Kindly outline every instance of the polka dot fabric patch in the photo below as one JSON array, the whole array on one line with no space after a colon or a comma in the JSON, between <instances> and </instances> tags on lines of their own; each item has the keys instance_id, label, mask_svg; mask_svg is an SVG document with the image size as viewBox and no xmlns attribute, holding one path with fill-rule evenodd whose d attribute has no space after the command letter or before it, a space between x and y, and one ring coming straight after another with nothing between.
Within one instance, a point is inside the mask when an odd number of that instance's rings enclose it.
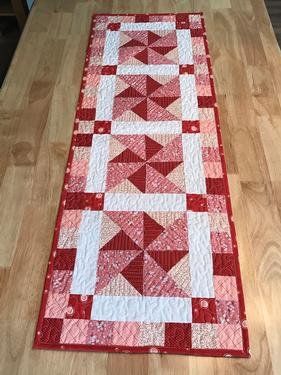
<instances>
[{"instance_id":1,"label":"polka dot fabric patch","mask_svg":"<svg viewBox=\"0 0 281 375\"><path fill-rule=\"evenodd\" d=\"M202 12L179 14L99 14L93 16L72 140L35 338L34 348L135 353L169 353L233 357L249 357L249 346L236 240L212 73L208 46Z\"/></svg>"}]
</instances>

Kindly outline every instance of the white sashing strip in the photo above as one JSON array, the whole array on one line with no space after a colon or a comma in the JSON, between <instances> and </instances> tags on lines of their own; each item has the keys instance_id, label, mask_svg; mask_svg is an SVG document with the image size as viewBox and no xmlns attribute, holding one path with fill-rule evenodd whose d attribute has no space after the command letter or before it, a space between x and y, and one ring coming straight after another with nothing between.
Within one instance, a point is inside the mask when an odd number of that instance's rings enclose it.
<instances>
[{"instance_id":1,"label":"white sashing strip","mask_svg":"<svg viewBox=\"0 0 281 375\"><path fill-rule=\"evenodd\" d=\"M204 170L202 158L202 153L200 135L201 134L195 133L193 134L182 134L182 142L183 152L184 168L185 180L186 192L192 194L206 194L206 183Z\"/></svg>"},{"instance_id":2,"label":"white sashing strip","mask_svg":"<svg viewBox=\"0 0 281 375\"><path fill-rule=\"evenodd\" d=\"M192 65L193 63L193 54L191 37L190 30L187 30L183 29L181 30L176 30L177 38L178 50L179 60L179 64L187 64Z\"/></svg>"},{"instance_id":3,"label":"white sashing strip","mask_svg":"<svg viewBox=\"0 0 281 375\"><path fill-rule=\"evenodd\" d=\"M120 31L138 31L155 30L159 31L160 30L175 30L176 28L175 22L145 22L141 23L121 23Z\"/></svg>"},{"instance_id":4,"label":"white sashing strip","mask_svg":"<svg viewBox=\"0 0 281 375\"><path fill-rule=\"evenodd\" d=\"M169 134L178 134L182 132L182 123L178 121L167 121L151 122L147 121L139 122L117 122L113 121L111 128L111 134Z\"/></svg>"},{"instance_id":5,"label":"white sashing strip","mask_svg":"<svg viewBox=\"0 0 281 375\"><path fill-rule=\"evenodd\" d=\"M112 120L113 101L114 99L115 92L116 76L114 75L101 75L100 77L100 81L98 89L97 97L96 114L96 120Z\"/></svg>"},{"instance_id":6,"label":"white sashing strip","mask_svg":"<svg viewBox=\"0 0 281 375\"><path fill-rule=\"evenodd\" d=\"M167 322L188 323L192 321L192 317L191 298L165 297L145 297L123 296L107 296L95 295L91 315L91 320L122 321L162 322Z\"/></svg>"},{"instance_id":7,"label":"white sashing strip","mask_svg":"<svg viewBox=\"0 0 281 375\"><path fill-rule=\"evenodd\" d=\"M85 191L93 193L96 192L104 192L105 190L106 178L108 158L109 148L109 135L107 134L99 135L94 133L93 137L90 158L86 187Z\"/></svg>"},{"instance_id":8,"label":"white sashing strip","mask_svg":"<svg viewBox=\"0 0 281 375\"><path fill-rule=\"evenodd\" d=\"M187 215L188 235L189 245L189 256L191 279L192 297L199 298L214 298L213 274L212 253L210 235L210 228L208 214L207 212L188 212Z\"/></svg>"},{"instance_id":9,"label":"white sashing strip","mask_svg":"<svg viewBox=\"0 0 281 375\"><path fill-rule=\"evenodd\" d=\"M179 73L179 69L178 65L168 65L163 64L161 65L119 65L117 68L117 75L136 75L140 74L153 75L178 75Z\"/></svg>"},{"instance_id":10,"label":"white sashing strip","mask_svg":"<svg viewBox=\"0 0 281 375\"><path fill-rule=\"evenodd\" d=\"M83 211L81 225L80 225L75 264L72 280L71 291L72 294L92 295L94 294L96 279L96 269L98 260L99 246L99 236L101 225L102 211L92 211Z\"/></svg>"},{"instance_id":11,"label":"white sashing strip","mask_svg":"<svg viewBox=\"0 0 281 375\"><path fill-rule=\"evenodd\" d=\"M103 61L103 65L117 65L118 63L119 42L120 38L120 32L118 31L112 31L108 30L106 34L105 47L104 46Z\"/></svg>"},{"instance_id":12,"label":"white sashing strip","mask_svg":"<svg viewBox=\"0 0 281 375\"><path fill-rule=\"evenodd\" d=\"M195 81L195 76L193 75L180 75L180 87L181 91L182 111L182 119L185 120L198 120L199 118L197 97Z\"/></svg>"},{"instance_id":13,"label":"white sashing strip","mask_svg":"<svg viewBox=\"0 0 281 375\"><path fill-rule=\"evenodd\" d=\"M104 211L171 211L186 211L186 194L138 194L116 193L105 193L104 206Z\"/></svg>"}]
</instances>

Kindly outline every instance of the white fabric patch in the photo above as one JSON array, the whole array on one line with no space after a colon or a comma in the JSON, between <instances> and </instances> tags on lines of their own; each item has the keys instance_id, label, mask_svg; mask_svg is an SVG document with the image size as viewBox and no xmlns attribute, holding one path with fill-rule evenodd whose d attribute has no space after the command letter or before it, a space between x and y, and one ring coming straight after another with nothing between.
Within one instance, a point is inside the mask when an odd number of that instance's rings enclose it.
<instances>
[{"instance_id":1,"label":"white fabric patch","mask_svg":"<svg viewBox=\"0 0 281 375\"><path fill-rule=\"evenodd\" d=\"M159 31L160 30L175 30L176 28L175 22L145 22L141 23L121 23L120 31L138 31L155 30Z\"/></svg>"},{"instance_id":2,"label":"white fabric patch","mask_svg":"<svg viewBox=\"0 0 281 375\"><path fill-rule=\"evenodd\" d=\"M101 75L100 77L100 81L97 95L96 114L96 120L111 120L112 118L113 103L115 92L116 76L114 75Z\"/></svg>"},{"instance_id":3,"label":"white fabric patch","mask_svg":"<svg viewBox=\"0 0 281 375\"><path fill-rule=\"evenodd\" d=\"M92 143L90 159L89 167L88 171L86 187L85 191L93 193L96 192L104 192L105 190L106 178L108 157L109 151L109 135L107 134L102 135L94 134L93 136Z\"/></svg>"},{"instance_id":4,"label":"white fabric patch","mask_svg":"<svg viewBox=\"0 0 281 375\"><path fill-rule=\"evenodd\" d=\"M178 75L179 73L179 66L177 65L161 64L163 65L119 65L117 68L117 75L139 75L137 74L146 75Z\"/></svg>"},{"instance_id":5,"label":"white fabric patch","mask_svg":"<svg viewBox=\"0 0 281 375\"><path fill-rule=\"evenodd\" d=\"M104 204L104 210L107 211L172 211L186 211L186 194L138 194L116 193L105 193Z\"/></svg>"},{"instance_id":6,"label":"white fabric patch","mask_svg":"<svg viewBox=\"0 0 281 375\"><path fill-rule=\"evenodd\" d=\"M80 225L76 256L71 288L71 294L93 295L94 294L96 279L96 271L99 249L99 236L101 225L102 211L83 211L81 224Z\"/></svg>"},{"instance_id":7,"label":"white fabric patch","mask_svg":"<svg viewBox=\"0 0 281 375\"><path fill-rule=\"evenodd\" d=\"M193 75L180 75L180 85L182 105L182 119L185 120L191 120L189 121L197 120L199 119L198 106L197 95L195 81L195 76Z\"/></svg>"},{"instance_id":8,"label":"white fabric patch","mask_svg":"<svg viewBox=\"0 0 281 375\"><path fill-rule=\"evenodd\" d=\"M188 323L192 321L192 317L191 298L165 297L145 297L123 296L105 296L95 295L91 315L91 320L123 321L159 322L169 322Z\"/></svg>"},{"instance_id":9,"label":"white fabric patch","mask_svg":"<svg viewBox=\"0 0 281 375\"><path fill-rule=\"evenodd\" d=\"M197 133L193 134L182 134L182 142L183 152L184 168L186 192L192 194L206 194L206 182L205 178L203 162L202 157L202 151L200 139L200 134Z\"/></svg>"},{"instance_id":10,"label":"white fabric patch","mask_svg":"<svg viewBox=\"0 0 281 375\"><path fill-rule=\"evenodd\" d=\"M111 134L121 134L125 135L136 134L180 134L182 131L182 123L178 121L167 121L151 122L147 121L143 122L114 122L113 120L111 128Z\"/></svg>"},{"instance_id":11,"label":"white fabric patch","mask_svg":"<svg viewBox=\"0 0 281 375\"><path fill-rule=\"evenodd\" d=\"M103 65L117 65L118 63L119 46L120 40L120 32L118 31L112 31L108 30L106 33L106 37L104 50L103 59Z\"/></svg>"},{"instance_id":12,"label":"white fabric patch","mask_svg":"<svg viewBox=\"0 0 281 375\"><path fill-rule=\"evenodd\" d=\"M176 30L178 47L179 64L187 64L192 65L193 63L193 59L192 44L190 30L187 30L183 29L181 30Z\"/></svg>"},{"instance_id":13,"label":"white fabric patch","mask_svg":"<svg viewBox=\"0 0 281 375\"><path fill-rule=\"evenodd\" d=\"M212 253L210 235L210 229L208 213L204 212L188 212L187 216L189 251L189 256L191 280L192 297L205 298L214 298L213 274Z\"/></svg>"}]
</instances>

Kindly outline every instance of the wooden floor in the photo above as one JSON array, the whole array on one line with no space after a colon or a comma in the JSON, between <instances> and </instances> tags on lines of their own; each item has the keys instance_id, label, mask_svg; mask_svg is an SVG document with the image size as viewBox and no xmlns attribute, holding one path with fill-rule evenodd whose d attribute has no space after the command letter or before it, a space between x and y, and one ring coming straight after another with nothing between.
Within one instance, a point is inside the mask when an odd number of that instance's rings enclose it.
<instances>
[{"instance_id":1,"label":"wooden floor","mask_svg":"<svg viewBox=\"0 0 281 375\"><path fill-rule=\"evenodd\" d=\"M38 0L32 11L5 83L0 94L0 185L0 373L4 375L23 374L29 375L86 374L96 375L181 374L223 374L232 375L257 374L264 375L281 373L281 76L281 56L262 0L91 0ZM240 258L246 303L252 355L252 359L223 359L166 355L139 355L41 351L31 349L54 226L71 134L76 101L78 95L91 12L177 12L205 11L207 30L213 62L225 150L240 252Z\"/></svg>"}]
</instances>

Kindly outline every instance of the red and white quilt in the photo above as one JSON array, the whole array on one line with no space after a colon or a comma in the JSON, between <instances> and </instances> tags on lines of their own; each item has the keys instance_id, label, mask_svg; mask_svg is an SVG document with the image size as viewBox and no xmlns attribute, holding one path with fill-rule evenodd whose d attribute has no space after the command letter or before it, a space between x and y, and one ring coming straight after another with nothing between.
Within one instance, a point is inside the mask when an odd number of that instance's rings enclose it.
<instances>
[{"instance_id":1,"label":"red and white quilt","mask_svg":"<svg viewBox=\"0 0 281 375\"><path fill-rule=\"evenodd\" d=\"M93 19L69 157L35 340L35 348L45 348L129 352L175 353L220 356L249 356L248 340L236 242L212 74L202 13L186 14L132 15L95 15Z\"/></svg>"}]
</instances>

